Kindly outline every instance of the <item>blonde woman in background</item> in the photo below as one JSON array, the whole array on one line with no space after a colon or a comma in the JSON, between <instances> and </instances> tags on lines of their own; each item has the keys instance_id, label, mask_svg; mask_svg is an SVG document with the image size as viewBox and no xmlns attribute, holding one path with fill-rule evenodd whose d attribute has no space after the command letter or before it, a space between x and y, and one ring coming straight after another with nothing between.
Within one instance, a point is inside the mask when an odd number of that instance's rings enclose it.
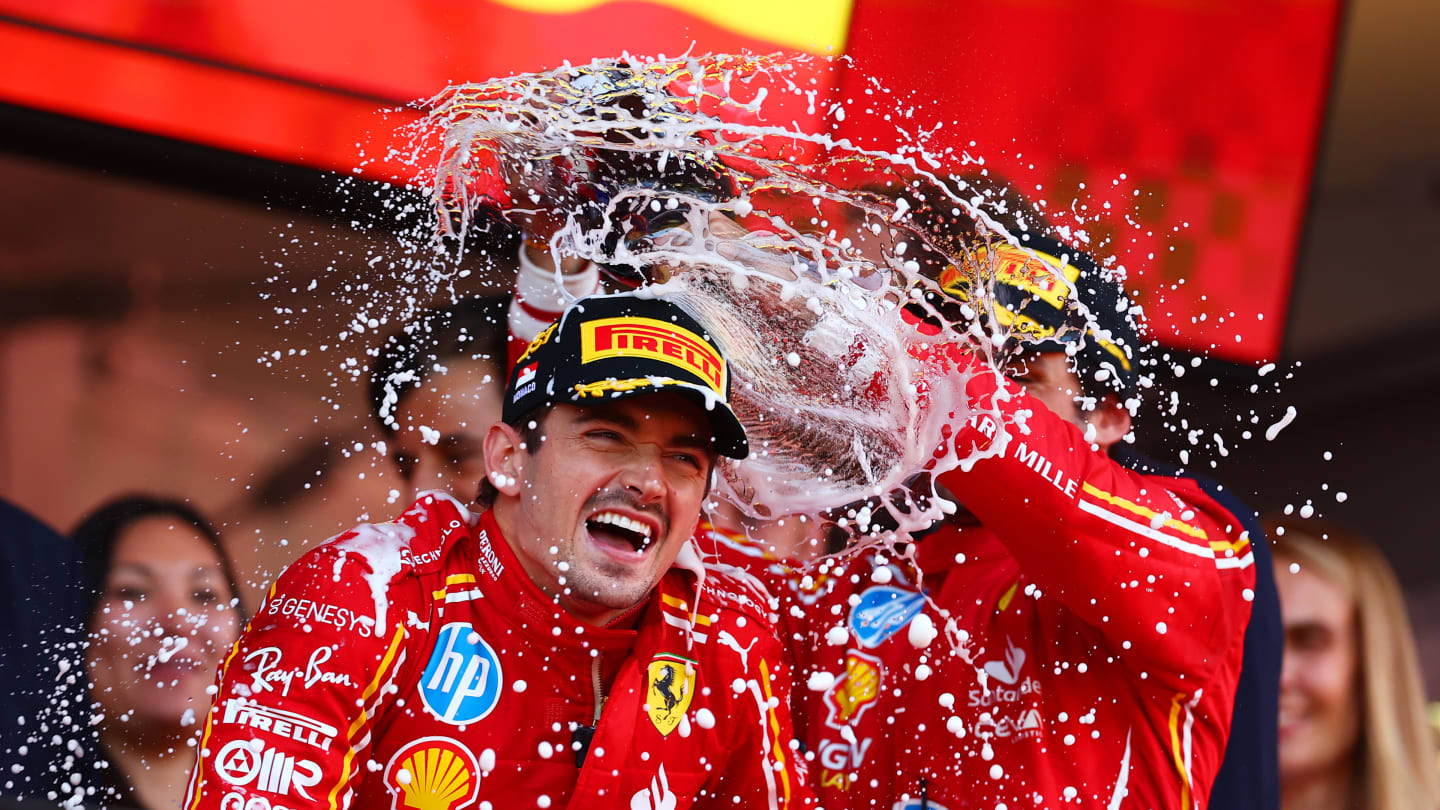
<instances>
[{"instance_id":1,"label":"blonde woman in background","mask_svg":"<svg viewBox=\"0 0 1440 810\"><path fill-rule=\"evenodd\" d=\"M1266 529L1274 541L1274 562L1286 637L1279 703L1279 760L1283 810L1436 810L1440 805L1440 787L1435 740L1426 720L1426 706L1413 638L1398 585L1388 564L1371 543L1319 521L1280 518L1267 521Z\"/></svg>"}]
</instances>

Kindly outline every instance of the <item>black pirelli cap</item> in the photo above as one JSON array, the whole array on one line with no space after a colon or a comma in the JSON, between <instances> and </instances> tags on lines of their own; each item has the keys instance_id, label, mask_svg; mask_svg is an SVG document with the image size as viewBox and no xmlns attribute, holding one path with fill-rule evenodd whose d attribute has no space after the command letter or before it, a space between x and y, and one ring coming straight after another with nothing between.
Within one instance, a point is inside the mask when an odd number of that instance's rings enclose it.
<instances>
[{"instance_id":1,"label":"black pirelli cap","mask_svg":"<svg viewBox=\"0 0 1440 810\"><path fill-rule=\"evenodd\" d=\"M653 296L625 293L593 296L574 302L556 323L541 332L520 357L511 372L506 389L501 419L512 426L536 407L555 404L582 405L662 392L673 392L691 399L710 416L717 453L731 458L744 459L750 452L745 432L729 405L730 370L719 346L695 319L674 303Z\"/></svg>"},{"instance_id":2,"label":"black pirelli cap","mask_svg":"<svg viewBox=\"0 0 1440 810\"><path fill-rule=\"evenodd\" d=\"M1003 326L1011 329L1029 348L1042 352L1064 351L1067 343L1078 343L1078 359L1088 368L1109 370L1108 387L1125 396L1135 392L1138 376L1136 354L1142 342L1129 313L1129 300L1118 282L1106 276L1090 255L1056 240L1026 233L1021 237L1024 249L1002 241L975 251L976 261L988 263L995 279L993 316ZM950 267L941 278L943 291L961 300L969 301L969 278ZM1074 305L1076 301L1085 305L1091 317L1083 318Z\"/></svg>"}]
</instances>

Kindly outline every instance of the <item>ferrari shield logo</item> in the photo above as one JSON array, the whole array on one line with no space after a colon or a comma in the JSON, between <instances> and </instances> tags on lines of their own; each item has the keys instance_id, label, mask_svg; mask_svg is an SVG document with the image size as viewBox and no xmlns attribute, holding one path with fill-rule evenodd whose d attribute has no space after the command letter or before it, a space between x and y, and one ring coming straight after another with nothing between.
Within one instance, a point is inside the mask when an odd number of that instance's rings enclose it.
<instances>
[{"instance_id":1,"label":"ferrari shield logo","mask_svg":"<svg viewBox=\"0 0 1440 810\"><path fill-rule=\"evenodd\" d=\"M661 653L648 666L648 685L645 705L652 722L662 735L668 735L679 725L693 698L697 662L677 655Z\"/></svg>"}]
</instances>

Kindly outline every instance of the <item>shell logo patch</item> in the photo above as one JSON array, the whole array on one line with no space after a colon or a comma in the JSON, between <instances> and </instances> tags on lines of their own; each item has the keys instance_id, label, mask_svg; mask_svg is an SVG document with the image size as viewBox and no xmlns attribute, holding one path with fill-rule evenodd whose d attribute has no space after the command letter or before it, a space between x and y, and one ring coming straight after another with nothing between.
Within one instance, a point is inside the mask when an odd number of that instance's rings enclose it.
<instances>
[{"instance_id":1,"label":"shell logo patch","mask_svg":"<svg viewBox=\"0 0 1440 810\"><path fill-rule=\"evenodd\" d=\"M460 810L474 803L478 795L480 775L476 759L465 745L454 739L442 737L425 737L410 743L396 752L386 767L384 780L392 795L392 810Z\"/></svg>"},{"instance_id":2,"label":"shell logo patch","mask_svg":"<svg viewBox=\"0 0 1440 810\"><path fill-rule=\"evenodd\" d=\"M844 673L834 681L824 694L824 700L828 710L826 723L833 728L842 729L858 720L871 705L879 698L883 668L881 661L873 656L853 650L847 654Z\"/></svg>"},{"instance_id":3,"label":"shell logo patch","mask_svg":"<svg viewBox=\"0 0 1440 810\"><path fill-rule=\"evenodd\" d=\"M696 672L698 665L696 661L673 654L660 654L647 667L647 689L645 705L650 719L662 736L668 736L680 723L692 701L694 693Z\"/></svg>"}]
</instances>

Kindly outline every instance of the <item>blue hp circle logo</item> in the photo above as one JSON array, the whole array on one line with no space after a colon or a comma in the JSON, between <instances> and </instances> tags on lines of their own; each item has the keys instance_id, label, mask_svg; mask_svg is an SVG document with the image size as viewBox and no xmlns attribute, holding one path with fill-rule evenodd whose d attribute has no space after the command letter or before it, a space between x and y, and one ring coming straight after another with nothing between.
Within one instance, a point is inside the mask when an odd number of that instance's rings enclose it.
<instances>
[{"instance_id":1,"label":"blue hp circle logo","mask_svg":"<svg viewBox=\"0 0 1440 810\"><path fill-rule=\"evenodd\" d=\"M499 659L492 647L484 641L469 623L450 623L441 628L434 649L421 678L419 687L424 706L438 719L454 725L470 724L486 717L498 704L502 682L502 672Z\"/></svg>"},{"instance_id":2,"label":"blue hp circle logo","mask_svg":"<svg viewBox=\"0 0 1440 810\"><path fill-rule=\"evenodd\" d=\"M849 619L850 626L859 643L866 648L874 648L898 633L910 623L926 607L925 597L923 593L890 586L875 586L866 590L852 609Z\"/></svg>"}]
</instances>

